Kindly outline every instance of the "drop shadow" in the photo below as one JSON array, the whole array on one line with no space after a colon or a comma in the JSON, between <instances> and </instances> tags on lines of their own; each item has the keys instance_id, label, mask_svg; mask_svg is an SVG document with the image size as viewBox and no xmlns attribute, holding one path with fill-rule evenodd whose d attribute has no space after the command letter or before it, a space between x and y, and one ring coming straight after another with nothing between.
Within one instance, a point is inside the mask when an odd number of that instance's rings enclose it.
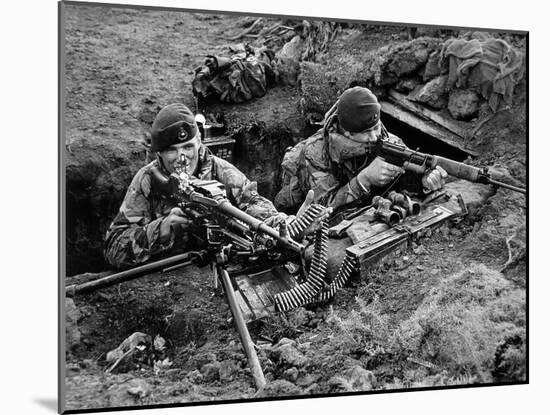
<instances>
[{"instance_id":1,"label":"drop shadow","mask_svg":"<svg viewBox=\"0 0 550 415\"><path fill-rule=\"evenodd\" d=\"M58 405L57 399L51 398L35 398L34 401L38 404L47 409L53 411L51 412L57 413L58 408L57 403Z\"/></svg>"}]
</instances>

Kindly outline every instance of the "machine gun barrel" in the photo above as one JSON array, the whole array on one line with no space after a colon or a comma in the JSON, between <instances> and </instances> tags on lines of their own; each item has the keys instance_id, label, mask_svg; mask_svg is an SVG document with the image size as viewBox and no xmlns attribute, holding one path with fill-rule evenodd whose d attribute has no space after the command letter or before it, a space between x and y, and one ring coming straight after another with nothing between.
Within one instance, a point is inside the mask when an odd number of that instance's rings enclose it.
<instances>
[{"instance_id":1,"label":"machine gun barrel","mask_svg":"<svg viewBox=\"0 0 550 415\"><path fill-rule=\"evenodd\" d=\"M305 248L303 244L298 243L290 238L281 236L278 231L272 228L260 220L252 216L232 205L228 199L224 198L213 198L207 197L193 190L188 196L190 201L199 203L216 208L222 213L228 216L236 219L244 223L256 232L265 234L271 237L284 247L300 254L304 252Z\"/></svg>"},{"instance_id":2,"label":"machine gun barrel","mask_svg":"<svg viewBox=\"0 0 550 415\"><path fill-rule=\"evenodd\" d=\"M439 156L423 153L409 149L405 146L389 142L383 140L379 140L376 145L377 149L376 151L390 163L400 165L406 170L422 174L428 170L439 166L452 176L474 182L499 186L521 193L526 193L526 188L506 184L492 179L488 173L486 168L480 168Z\"/></svg>"}]
</instances>

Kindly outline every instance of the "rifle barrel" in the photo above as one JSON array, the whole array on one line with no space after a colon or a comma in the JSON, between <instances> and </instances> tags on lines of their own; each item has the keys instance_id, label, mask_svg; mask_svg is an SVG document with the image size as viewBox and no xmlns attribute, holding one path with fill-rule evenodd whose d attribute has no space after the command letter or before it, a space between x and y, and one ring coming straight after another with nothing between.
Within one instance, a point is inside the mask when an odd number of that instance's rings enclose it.
<instances>
[{"instance_id":1,"label":"rifle barrel","mask_svg":"<svg viewBox=\"0 0 550 415\"><path fill-rule=\"evenodd\" d=\"M439 166L452 176L472 182L491 184L502 187L525 194L527 189L520 187L511 185L491 179L484 173L484 169L453 160L444 157L413 151L405 146L393 143L383 141L380 143L379 150L382 155L387 155L394 159L400 160L405 170L409 170L417 173L422 174L429 169Z\"/></svg>"},{"instance_id":2,"label":"rifle barrel","mask_svg":"<svg viewBox=\"0 0 550 415\"><path fill-rule=\"evenodd\" d=\"M490 183L497 186L505 188L524 194L526 194L526 189L524 188L508 184L492 179L488 179L489 183Z\"/></svg>"}]
</instances>

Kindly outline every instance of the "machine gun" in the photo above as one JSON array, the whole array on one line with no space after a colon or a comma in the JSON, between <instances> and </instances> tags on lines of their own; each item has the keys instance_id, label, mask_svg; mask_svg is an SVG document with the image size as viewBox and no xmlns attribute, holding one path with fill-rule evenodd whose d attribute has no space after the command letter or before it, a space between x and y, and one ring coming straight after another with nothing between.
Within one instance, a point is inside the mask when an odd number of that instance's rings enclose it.
<instances>
[{"instance_id":1,"label":"machine gun","mask_svg":"<svg viewBox=\"0 0 550 415\"><path fill-rule=\"evenodd\" d=\"M485 184L490 184L508 189L525 194L526 190L524 187L516 186L494 180L491 176L487 167L481 168L476 167L442 157L423 153L410 149L403 145L392 143L386 140L380 138L367 150L372 154L380 156L389 163L401 166L403 169L415 172L419 174L423 174L428 170L439 166L452 176L474 182Z\"/></svg>"},{"instance_id":2,"label":"machine gun","mask_svg":"<svg viewBox=\"0 0 550 415\"><path fill-rule=\"evenodd\" d=\"M304 245L295 241L292 236L296 237L310 224L318 208L314 207L305 214L306 218L297 220L287 229L284 225L278 231L235 207L229 202L222 184L214 180L207 181L189 178L183 171L167 177L159 170L153 170L153 190L166 196L174 198L185 213L193 220L195 233L206 242L206 249L199 251L189 252L151 263L85 283L66 287L66 296L82 294L130 280L155 272L172 270L193 264L203 266L210 263L216 280L221 280L240 338L248 360L255 383L258 389L265 385L265 379L256 353L255 348L236 298L233 286L226 265L235 259L256 261L260 258L276 260L282 252L287 251L294 255L302 255L305 249Z\"/></svg>"},{"instance_id":3,"label":"machine gun","mask_svg":"<svg viewBox=\"0 0 550 415\"><path fill-rule=\"evenodd\" d=\"M174 198L187 216L194 222L195 235L203 234L203 238L207 241L209 246L216 246L227 240L236 247L240 255L258 255L271 253L275 247L287 249L302 254L305 247L291 238L284 225L277 231L258 219L232 205L227 197L224 185L214 180L202 180L188 177L184 172L174 173L167 178L159 169L152 169L153 188L157 192Z\"/></svg>"}]
</instances>

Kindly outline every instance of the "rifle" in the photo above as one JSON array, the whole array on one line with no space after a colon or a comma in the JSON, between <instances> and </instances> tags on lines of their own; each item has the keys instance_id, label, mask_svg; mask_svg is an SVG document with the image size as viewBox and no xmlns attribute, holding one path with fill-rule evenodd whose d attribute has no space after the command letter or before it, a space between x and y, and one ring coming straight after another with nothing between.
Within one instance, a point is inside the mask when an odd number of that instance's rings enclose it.
<instances>
[{"instance_id":1,"label":"rifle","mask_svg":"<svg viewBox=\"0 0 550 415\"><path fill-rule=\"evenodd\" d=\"M254 346L235 296L234 289L225 265L234 259L255 261L261 257L270 261L280 257L279 251L289 250L302 255L306 247L291 238L292 232L287 233L285 228L281 226L281 233L232 205L227 198L223 184L213 180L190 179L183 174L173 174L167 178L162 172L153 170L153 189L177 200L181 208L193 219L196 231L207 241L205 250L185 253L170 258L147 264L80 285L71 285L66 287L66 295L71 296L88 292L140 277L153 272L171 270L193 264L201 266L210 263L215 277L221 280L240 338L248 360L257 389L264 386L266 382Z\"/></svg>"},{"instance_id":2,"label":"rifle","mask_svg":"<svg viewBox=\"0 0 550 415\"><path fill-rule=\"evenodd\" d=\"M490 184L508 189L525 194L526 190L524 187L516 186L501 182L491 178L488 167L479 168L459 162L435 155L427 154L412 150L403 145L392 143L379 138L371 149L375 155L380 156L389 163L401 166L403 169L415 172L419 174L423 174L428 170L439 166L452 176L474 182L485 184Z\"/></svg>"}]
</instances>

